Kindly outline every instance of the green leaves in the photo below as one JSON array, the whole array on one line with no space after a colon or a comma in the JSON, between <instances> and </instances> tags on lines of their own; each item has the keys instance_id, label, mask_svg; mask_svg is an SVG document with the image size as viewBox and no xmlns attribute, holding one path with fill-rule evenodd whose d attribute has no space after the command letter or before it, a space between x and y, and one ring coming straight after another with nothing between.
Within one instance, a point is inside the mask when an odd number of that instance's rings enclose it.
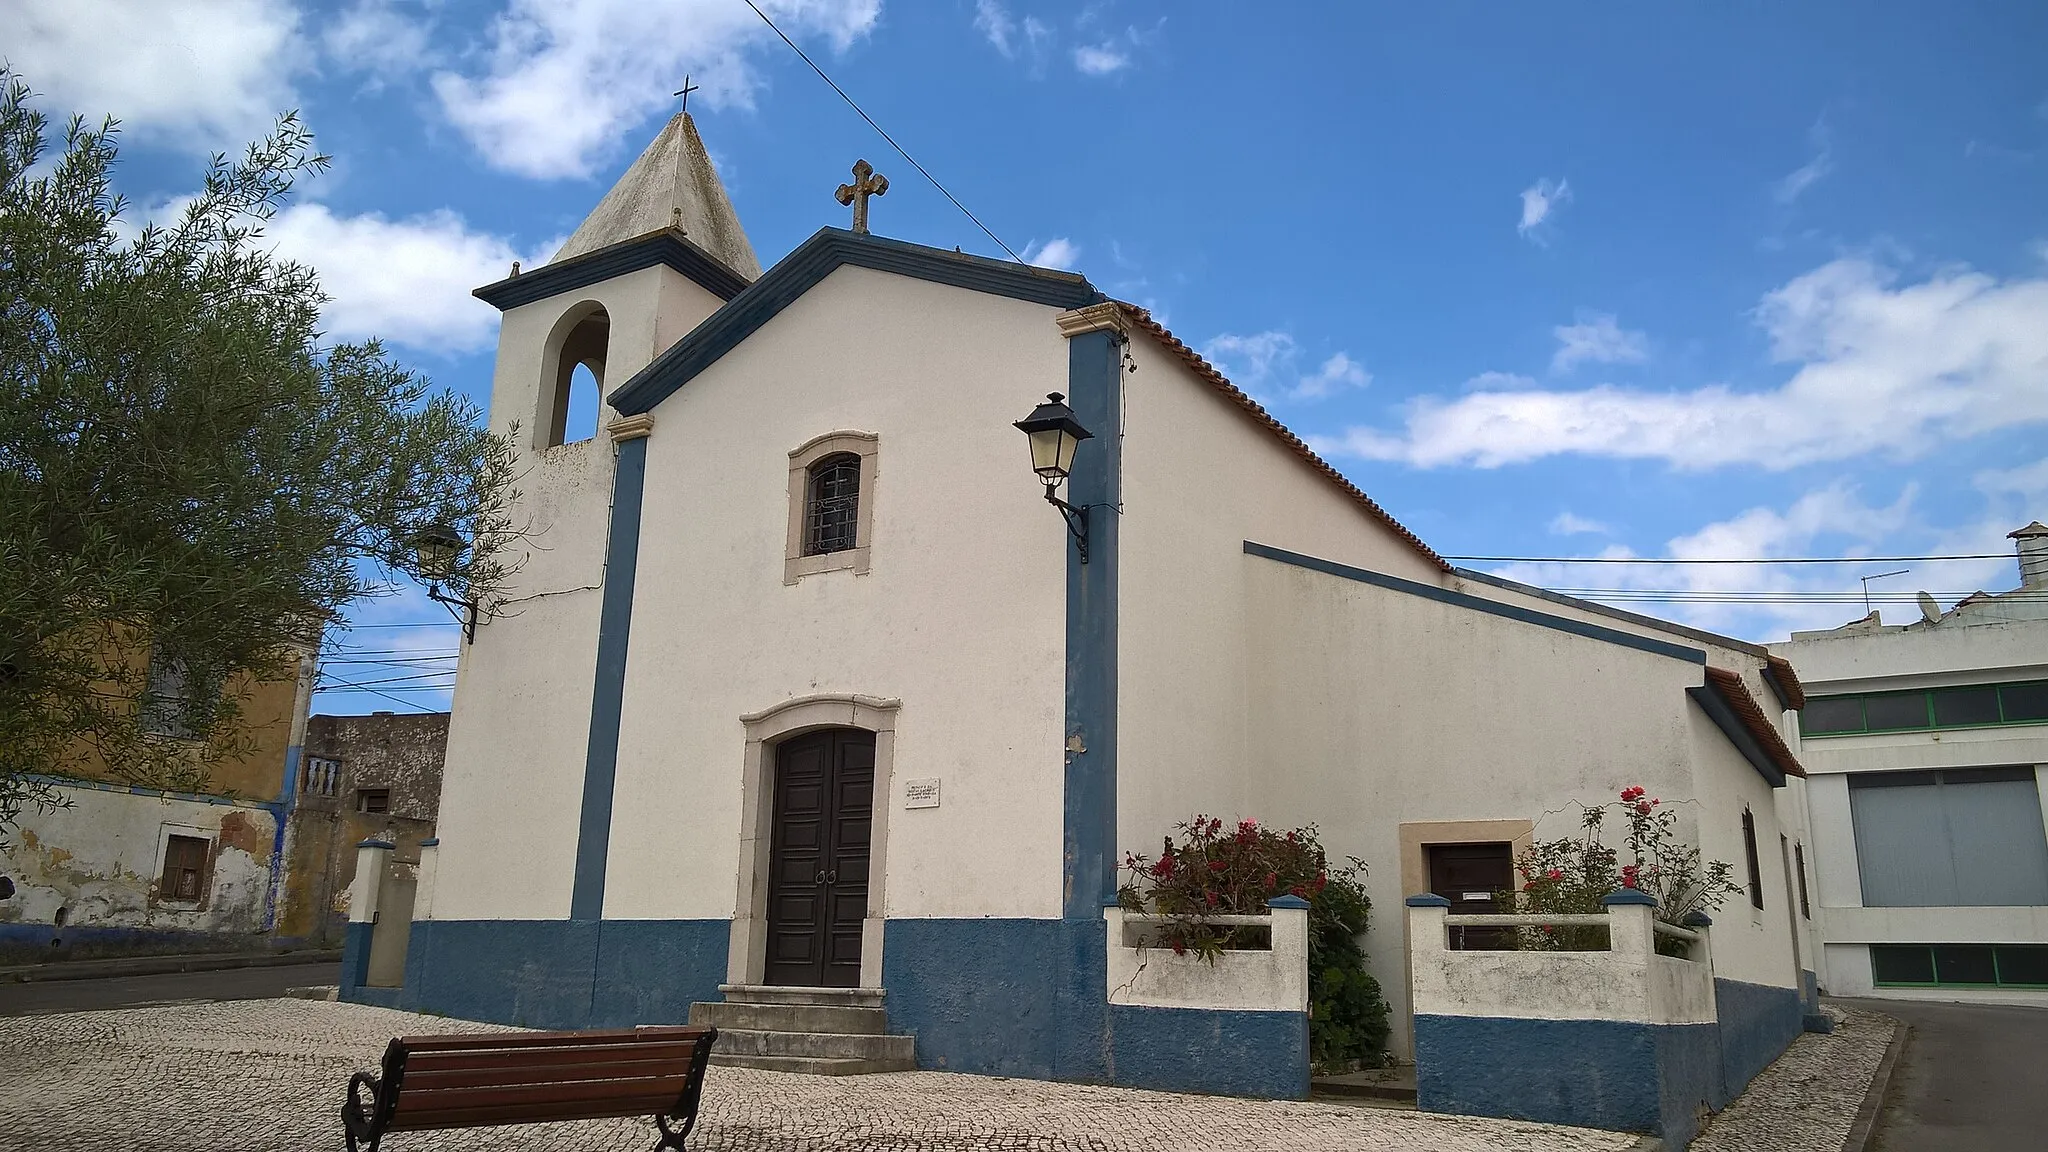
<instances>
[{"instance_id":1,"label":"green leaves","mask_svg":"<svg viewBox=\"0 0 2048 1152\"><path fill-rule=\"evenodd\" d=\"M451 584L484 597L504 575L494 543L507 535L514 455L508 442L483 430L478 409L391 360L377 343L326 345L317 326L324 298L315 271L267 252L261 230L300 177L327 165L294 113L235 162L218 155L175 223L123 235L124 204L111 190L118 125L68 122L61 155L42 170L48 127L21 80L0 69L0 660L15 670L0 679L0 829L25 774L110 774L142 785L191 788L204 784L204 763L238 753L238 692L231 686L192 740L168 741L149 732L139 705L152 653L231 685L287 675L343 606L380 590L409 560L411 539L433 523L450 523L476 542Z\"/></svg>"}]
</instances>

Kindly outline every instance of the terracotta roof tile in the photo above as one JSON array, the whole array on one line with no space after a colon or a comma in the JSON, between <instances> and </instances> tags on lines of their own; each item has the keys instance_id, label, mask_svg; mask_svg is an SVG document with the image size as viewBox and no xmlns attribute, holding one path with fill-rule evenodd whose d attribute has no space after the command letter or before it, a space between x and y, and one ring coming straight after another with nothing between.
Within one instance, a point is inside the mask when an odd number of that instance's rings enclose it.
<instances>
[{"instance_id":1,"label":"terracotta roof tile","mask_svg":"<svg viewBox=\"0 0 2048 1152\"><path fill-rule=\"evenodd\" d=\"M1787 775L1805 777L1805 771L1775 728L1769 721L1739 675L1733 671L1709 665L1705 669L1707 684L1722 697L1774 764Z\"/></svg>"},{"instance_id":2,"label":"terracotta roof tile","mask_svg":"<svg viewBox=\"0 0 2048 1152\"><path fill-rule=\"evenodd\" d=\"M1773 654L1766 656L1765 678L1767 682L1779 695L1785 707L1795 711L1804 709L1806 698L1802 685L1792 664L1785 658Z\"/></svg>"},{"instance_id":3,"label":"terracotta roof tile","mask_svg":"<svg viewBox=\"0 0 2048 1152\"><path fill-rule=\"evenodd\" d=\"M1165 349L1176 356L1198 376L1237 405L1252 419L1277 437L1297 455L1345 493L1366 512L1400 539L1443 571L1452 572L1452 566L1319 455L1242 390L1233 384L1217 369L1158 322L1144 308L1118 301L1133 325L1146 332Z\"/></svg>"}]
</instances>

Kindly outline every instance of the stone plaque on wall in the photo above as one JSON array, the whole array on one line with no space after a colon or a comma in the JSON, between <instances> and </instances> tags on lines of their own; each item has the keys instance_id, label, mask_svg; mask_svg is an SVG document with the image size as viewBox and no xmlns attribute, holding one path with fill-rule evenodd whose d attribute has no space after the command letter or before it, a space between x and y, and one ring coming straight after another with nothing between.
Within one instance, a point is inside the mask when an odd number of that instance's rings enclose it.
<instances>
[{"instance_id":1,"label":"stone plaque on wall","mask_svg":"<svg viewBox=\"0 0 2048 1152\"><path fill-rule=\"evenodd\" d=\"M940 807L940 780L935 778L905 781L905 809L934 808Z\"/></svg>"}]
</instances>

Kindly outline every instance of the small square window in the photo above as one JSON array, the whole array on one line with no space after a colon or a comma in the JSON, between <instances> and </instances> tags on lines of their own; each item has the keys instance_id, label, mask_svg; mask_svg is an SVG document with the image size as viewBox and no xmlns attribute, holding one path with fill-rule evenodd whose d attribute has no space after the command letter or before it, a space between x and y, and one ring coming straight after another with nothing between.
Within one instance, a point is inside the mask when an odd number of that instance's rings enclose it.
<instances>
[{"instance_id":1,"label":"small square window","mask_svg":"<svg viewBox=\"0 0 2048 1152\"><path fill-rule=\"evenodd\" d=\"M357 790L356 796L357 800L356 808L358 812L375 814L388 813L390 804L390 790L386 788L366 788Z\"/></svg>"},{"instance_id":2,"label":"small square window","mask_svg":"<svg viewBox=\"0 0 2048 1152\"><path fill-rule=\"evenodd\" d=\"M1942 984L1972 984L1993 985L1997 983L1997 973L1992 947L1984 945L1954 945L1950 946L1935 946L1933 950L1937 981Z\"/></svg>"},{"instance_id":3,"label":"small square window","mask_svg":"<svg viewBox=\"0 0 2048 1152\"><path fill-rule=\"evenodd\" d=\"M1811 698L1800 715L1800 726L1803 733L1811 735L1823 735L1864 731L1863 699L1857 696L1828 698Z\"/></svg>"},{"instance_id":4,"label":"small square window","mask_svg":"<svg viewBox=\"0 0 2048 1152\"><path fill-rule=\"evenodd\" d=\"M1870 949L1874 980L1878 985L1901 984L1934 984L1935 978L1932 950L1925 946L1873 945Z\"/></svg>"},{"instance_id":5,"label":"small square window","mask_svg":"<svg viewBox=\"0 0 2048 1152\"><path fill-rule=\"evenodd\" d=\"M167 837L163 867L158 887L158 899L185 902L198 902L203 894L206 860L211 842L204 838L173 834Z\"/></svg>"},{"instance_id":6,"label":"small square window","mask_svg":"<svg viewBox=\"0 0 2048 1152\"><path fill-rule=\"evenodd\" d=\"M2048 721L2048 681L2002 685L1999 690L2002 706L2003 720L2008 723L2027 721Z\"/></svg>"}]
</instances>

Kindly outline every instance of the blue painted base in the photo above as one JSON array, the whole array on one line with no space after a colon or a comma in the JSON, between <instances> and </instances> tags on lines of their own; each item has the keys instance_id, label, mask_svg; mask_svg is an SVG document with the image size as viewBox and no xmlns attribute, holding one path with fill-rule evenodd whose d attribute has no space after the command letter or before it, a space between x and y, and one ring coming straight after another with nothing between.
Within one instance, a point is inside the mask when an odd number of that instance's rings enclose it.
<instances>
[{"instance_id":1,"label":"blue painted base","mask_svg":"<svg viewBox=\"0 0 2048 1152\"><path fill-rule=\"evenodd\" d=\"M622 921L415 921L411 927L404 986L393 1006L452 1017L555 1029L684 1023L691 1002L715 1000L725 972L730 923L724 920ZM341 999L382 1004L385 990L360 987L368 956L367 930L362 935L362 967L351 968L358 925L353 925L345 947Z\"/></svg>"},{"instance_id":2,"label":"blue painted base","mask_svg":"<svg viewBox=\"0 0 2048 1152\"><path fill-rule=\"evenodd\" d=\"M1417 1015L1415 1025L1418 1106L1422 1110L1518 1119L1663 1135L1671 1147L1682 1147L1696 1130L1696 1113L1717 1106L1720 1071L1713 1024L1661 1025L1599 1020L1545 1020Z\"/></svg>"},{"instance_id":3,"label":"blue painted base","mask_svg":"<svg viewBox=\"0 0 2048 1152\"><path fill-rule=\"evenodd\" d=\"M199 932L116 925L56 925L46 922L16 922L0 923L0 964L23 964L102 957L267 950L289 942L261 934Z\"/></svg>"},{"instance_id":4,"label":"blue painted base","mask_svg":"<svg viewBox=\"0 0 2048 1152\"><path fill-rule=\"evenodd\" d=\"M923 1068L1254 1097L1305 1099L1310 1079L1306 1013L1211 1011L1106 1004L1106 924L1099 920L967 919L889 920L885 931L884 972L890 1030L916 1035L918 1064Z\"/></svg>"},{"instance_id":5,"label":"blue painted base","mask_svg":"<svg viewBox=\"0 0 2048 1152\"><path fill-rule=\"evenodd\" d=\"M1772 1062L1803 1031L1805 1010L1798 989L1758 985L1716 978L1715 989L1722 1048L1724 1090L1727 1100L1740 1093L1752 1078Z\"/></svg>"},{"instance_id":6,"label":"blue painted base","mask_svg":"<svg viewBox=\"0 0 2048 1152\"><path fill-rule=\"evenodd\" d=\"M1418 1105L1423 1110L1515 1118L1660 1135L1669 1147L1684 1147L1705 1115L1729 1102L1800 1033L1805 1018L1799 990L1716 979L1717 1024L1664 1025L1598 1020L1546 1020L1418 1015L1415 1027Z\"/></svg>"},{"instance_id":7,"label":"blue painted base","mask_svg":"<svg viewBox=\"0 0 2048 1152\"><path fill-rule=\"evenodd\" d=\"M907 919L887 923L883 964L891 1031L915 1036L919 1065L933 1069L1267 1098L1306 1098L1310 1072L1306 1013L1209 1011L1107 1005L1106 926L1101 920L991 919ZM403 990L364 987L370 940L368 925L351 925L345 944L340 998L455 1017L556 1029L685 1022L691 1002L718 1000L725 973L730 924L718 921L422 921L412 924Z\"/></svg>"}]
</instances>

